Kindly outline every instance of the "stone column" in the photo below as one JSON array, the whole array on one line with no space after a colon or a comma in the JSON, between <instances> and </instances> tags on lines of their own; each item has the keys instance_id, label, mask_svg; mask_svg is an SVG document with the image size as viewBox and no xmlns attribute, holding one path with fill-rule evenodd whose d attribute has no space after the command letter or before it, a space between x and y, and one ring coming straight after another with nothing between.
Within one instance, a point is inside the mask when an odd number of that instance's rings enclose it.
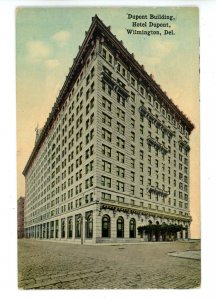
<instances>
[{"instance_id":1,"label":"stone column","mask_svg":"<svg viewBox=\"0 0 216 300\"><path fill-rule=\"evenodd\" d=\"M75 228L76 230L75 225L75 215L73 215L72 222L72 240L74 243L75 239Z\"/></svg>"},{"instance_id":2,"label":"stone column","mask_svg":"<svg viewBox=\"0 0 216 300\"><path fill-rule=\"evenodd\" d=\"M60 218L58 224L59 222L59 228L58 233L59 231L58 235L59 233L59 239L61 239L61 226L62 228L61 224L61 220Z\"/></svg>"},{"instance_id":3,"label":"stone column","mask_svg":"<svg viewBox=\"0 0 216 300\"><path fill-rule=\"evenodd\" d=\"M65 239L68 239L68 218L65 217Z\"/></svg>"},{"instance_id":4,"label":"stone column","mask_svg":"<svg viewBox=\"0 0 216 300\"><path fill-rule=\"evenodd\" d=\"M113 217L111 214L110 221L111 227L110 238L113 239L113 238L116 239L117 237L117 216L115 211L113 211Z\"/></svg>"},{"instance_id":5,"label":"stone column","mask_svg":"<svg viewBox=\"0 0 216 300\"><path fill-rule=\"evenodd\" d=\"M83 214L81 214L81 244L84 244L85 242L85 215Z\"/></svg>"},{"instance_id":6,"label":"stone column","mask_svg":"<svg viewBox=\"0 0 216 300\"><path fill-rule=\"evenodd\" d=\"M185 229L183 229L183 239L185 240L186 235L185 234Z\"/></svg>"},{"instance_id":7,"label":"stone column","mask_svg":"<svg viewBox=\"0 0 216 300\"><path fill-rule=\"evenodd\" d=\"M130 218L129 214L124 214L124 238L130 238Z\"/></svg>"}]
</instances>

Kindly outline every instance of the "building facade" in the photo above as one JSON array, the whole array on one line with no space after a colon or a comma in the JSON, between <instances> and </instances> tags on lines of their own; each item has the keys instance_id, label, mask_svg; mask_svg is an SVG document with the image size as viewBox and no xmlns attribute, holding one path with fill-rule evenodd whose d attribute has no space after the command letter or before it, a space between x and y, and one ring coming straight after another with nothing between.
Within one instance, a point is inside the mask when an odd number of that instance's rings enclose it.
<instances>
[{"instance_id":1,"label":"building facade","mask_svg":"<svg viewBox=\"0 0 216 300\"><path fill-rule=\"evenodd\" d=\"M20 240L20 238L24 238L24 205L25 199L24 197L20 197L17 202L17 236Z\"/></svg>"},{"instance_id":2,"label":"building facade","mask_svg":"<svg viewBox=\"0 0 216 300\"><path fill-rule=\"evenodd\" d=\"M137 227L148 224L180 224L184 226L184 231L178 234L178 238L189 238L191 218L189 210L189 137L194 126L144 69L111 32L110 27L106 27L99 18L95 16L76 57L63 86L44 127L37 138L35 146L23 172L26 184L25 219L25 236L30 238L61 239L81 243L120 242L146 240L145 236L141 238L138 234Z\"/></svg>"}]
</instances>

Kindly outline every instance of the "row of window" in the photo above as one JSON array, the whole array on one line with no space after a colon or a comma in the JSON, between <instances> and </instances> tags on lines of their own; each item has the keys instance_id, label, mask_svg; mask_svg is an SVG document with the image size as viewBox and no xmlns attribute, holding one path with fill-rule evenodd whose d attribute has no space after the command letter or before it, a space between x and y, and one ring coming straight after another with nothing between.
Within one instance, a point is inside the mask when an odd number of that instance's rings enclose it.
<instances>
[{"instance_id":1,"label":"row of window","mask_svg":"<svg viewBox=\"0 0 216 300\"><path fill-rule=\"evenodd\" d=\"M155 109L161 112L162 116L165 118L172 124L173 124L176 128L177 124L175 117L172 117L170 113L168 113L164 107L164 105L161 105L159 101L155 99L154 98L152 94L146 91L145 87L140 84L130 73L130 72L126 70L118 60L117 63L115 61L116 71L127 80L129 80L132 87L139 91L139 92L144 98L148 100L149 103L155 107ZM109 64L113 65L113 57L109 52L108 54L107 49L103 48L102 50L102 54L103 58L109 62ZM179 124L178 126L181 133L185 134L185 135L188 139L188 131L184 128L182 124ZM135 93L131 91L131 97L130 97L133 102L135 102ZM112 77L112 73L108 70L110 74L110 77ZM109 91L110 96L111 95L111 91Z\"/></svg>"},{"instance_id":2,"label":"row of window","mask_svg":"<svg viewBox=\"0 0 216 300\"><path fill-rule=\"evenodd\" d=\"M125 203L125 197L120 196L112 196L112 194L108 193L102 192L102 199L110 201L110 200L114 200L114 197L115 197L117 202L120 203ZM131 205L135 205L135 200L133 199L131 199L130 202ZM144 203L145 202L141 201L139 202L139 206L144 207ZM183 204L180 200L178 203L180 208L183 208ZM176 199L173 199L173 206L176 206L177 204L177 203ZM167 200L167 204L170 205L171 205L171 200L169 197ZM188 203L184 203L184 208L187 209L188 207ZM157 195L155 195L155 200L157 201L159 200L159 196ZM162 197L162 202L165 203L165 197ZM143 194L143 190L142 188L142 192Z\"/></svg>"},{"instance_id":3,"label":"row of window","mask_svg":"<svg viewBox=\"0 0 216 300\"><path fill-rule=\"evenodd\" d=\"M64 218L60 220L53 221L36 226L29 229L26 234L26 237L43 238L65 238L72 239L73 237L78 238L82 238L82 227L85 226L85 238L93 238L93 218L92 213L86 214L85 220L81 215L75 215L75 233L73 227L73 217L68 217L67 220ZM102 217L101 228L101 238L111 238L111 223L110 218L107 214ZM116 224L116 238L124 238L125 234L124 226L124 222L125 222L123 217L118 217ZM129 220L129 238L136 238L136 222L134 218ZM65 230L67 225L67 231Z\"/></svg>"}]
</instances>

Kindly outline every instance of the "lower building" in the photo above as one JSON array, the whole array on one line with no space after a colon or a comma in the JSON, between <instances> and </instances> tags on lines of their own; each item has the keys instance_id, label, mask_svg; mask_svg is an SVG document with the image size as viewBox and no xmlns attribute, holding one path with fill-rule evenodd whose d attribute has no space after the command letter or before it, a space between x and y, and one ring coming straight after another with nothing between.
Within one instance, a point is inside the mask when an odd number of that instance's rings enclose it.
<instances>
[{"instance_id":1,"label":"lower building","mask_svg":"<svg viewBox=\"0 0 216 300\"><path fill-rule=\"evenodd\" d=\"M166 217L159 213L156 213L152 210L145 210L144 213L142 208L134 208L134 207L112 204L108 201L104 201L101 203L96 203L88 205L84 208L78 209L74 213L66 214L60 218L54 218L51 222L46 222L27 228L25 234L27 238L58 240L65 240L81 244L127 242L158 241L169 241L179 239L188 239L190 235L189 229L190 221L186 220L184 221L180 218L166 215ZM165 240L162 232L154 232L154 230L150 236L149 233L140 234L138 228L149 224L156 225L169 224L182 225L182 230L177 233L168 233Z\"/></svg>"},{"instance_id":2,"label":"lower building","mask_svg":"<svg viewBox=\"0 0 216 300\"><path fill-rule=\"evenodd\" d=\"M20 197L17 202L17 237L20 238L24 238L24 207L25 199L24 197Z\"/></svg>"}]
</instances>

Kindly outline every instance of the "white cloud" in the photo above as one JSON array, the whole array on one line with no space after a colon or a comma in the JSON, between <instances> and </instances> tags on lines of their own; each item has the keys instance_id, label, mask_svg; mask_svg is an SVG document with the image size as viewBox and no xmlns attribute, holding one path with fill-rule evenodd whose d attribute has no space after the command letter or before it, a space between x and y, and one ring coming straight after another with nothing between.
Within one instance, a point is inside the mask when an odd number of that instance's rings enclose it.
<instances>
[{"instance_id":1,"label":"white cloud","mask_svg":"<svg viewBox=\"0 0 216 300\"><path fill-rule=\"evenodd\" d=\"M148 54L144 55L146 56L141 55L138 57L138 61L141 63L143 62L144 65L148 65L152 67L153 66L154 67L160 64L167 56L171 54L171 52L175 49L177 45L173 42L169 41L153 40L149 45L148 50Z\"/></svg>"},{"instance_id":2,"label":"white cloud","mask_svg":"<svg viewBox=\"0 0 216 300\"><path fill-rule=\"evenodd\" d=\"M52 39L57 42L61 45L64 45L70 38L71 37L71 33L67 31L61 30L63 31L60 31L56 33L52 36Z\"/></svg>"},{"instance_id":3,"label":"white cloud","mask_svg":"<svg viewBox=\"0 0 216 300\"><path fill-rule=\"evenodd\" d=\"M50 49L44 42L40 41L31 41L26 44L27 51L27 55L28 59L29 59L33 62L37 62L42 60L48 57L51 51Z\"/></svg>"},{"instance_id":4,"label":"white cloud","mask_svg":"<svg viewBox=\"0 0 216 300\"><path fill-rule=\"evenodd\" d=\"M172 52L175 47L176 46L174 42L170 41L165 41L157 40L153 42L152 46L151 46L154 53L158 55L159 52L161 58L163 58Z\"/></svg>"},{"instance_id":5,"label":"white cloud","mask_svg":"<svg viewBox=\"0 0 216 300\"><path fill-rule=\"evenodd\" d=\"M59 66L59 61L56 59L49 59L45 61L45 66L49 69L54 69Z\"/></svg>"}]
</instances>

